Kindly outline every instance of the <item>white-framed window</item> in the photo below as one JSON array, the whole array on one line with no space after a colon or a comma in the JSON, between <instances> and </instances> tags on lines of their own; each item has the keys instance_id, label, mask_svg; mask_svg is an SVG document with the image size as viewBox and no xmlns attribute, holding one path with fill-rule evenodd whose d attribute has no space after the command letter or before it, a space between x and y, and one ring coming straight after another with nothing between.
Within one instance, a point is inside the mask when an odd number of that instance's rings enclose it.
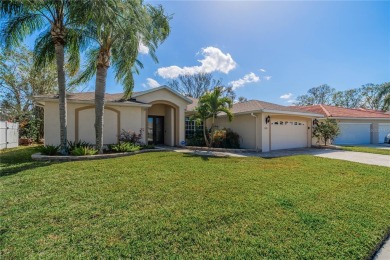
<instances>
[{"instance_id":1,"label":"white-framed window","mask_svg":"<svg viewBox=\"0 0 390 260\"><path fill-rule=\"evenodd\" d=\"M190 117L186 117L185 120L185 136L186 138L190 138L195 135L196 131L198 130L202 130L203 128L203 122L200 123L202 124L198 124L194 121L196 120L191 120Z\"/></svg>"}]
</instances>

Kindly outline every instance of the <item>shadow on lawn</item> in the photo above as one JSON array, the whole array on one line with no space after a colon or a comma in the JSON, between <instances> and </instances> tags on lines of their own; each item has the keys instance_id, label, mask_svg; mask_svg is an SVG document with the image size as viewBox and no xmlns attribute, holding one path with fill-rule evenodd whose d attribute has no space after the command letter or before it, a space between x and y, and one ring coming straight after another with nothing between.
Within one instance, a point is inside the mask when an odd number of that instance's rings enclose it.
<instances>
[{"instance_id":1,"label":"shadow on lawn","mask_svg":"<svg viewBox=\"0 0 390 260\"><path fill-rule=\"evenodd\" d=\"M196 157L200 158L204 161L209 161L210 156L212 158L219 159L223 159L232 158L228 156L219 156L211 154L205 154L189 153L183 153L183 157Z\"/></svg>"},{"instance_id":2,"label":"shadow on lawn","mask_svg":"<svg viewBox=\"0 0 390 260\"><path fill-rule=\"evenodd\" d=\"M43 162L35 161L31 159L31 155L40 151L38 146L32 146L30 147L22 147L4 150L0 152L0 177L10 176L11 175L16 174L22 171L35 168L47 166L56 163L50 162Z\"/></svg>"}]
</instances>

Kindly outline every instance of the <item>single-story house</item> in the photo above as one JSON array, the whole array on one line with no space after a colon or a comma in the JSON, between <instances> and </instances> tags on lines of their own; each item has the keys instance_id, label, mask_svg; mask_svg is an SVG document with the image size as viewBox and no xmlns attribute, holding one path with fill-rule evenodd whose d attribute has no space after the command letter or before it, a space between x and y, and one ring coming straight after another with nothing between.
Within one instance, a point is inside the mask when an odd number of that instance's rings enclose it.
<instances>
[{"instance_id":1,"label":"single-story house","mask_svg":"<svg viewBox=\"0 0 390 260\"><path fill-rule=\"evenodd\" d=\"M140 92L133 93L132 98L128 100L122 100L123 94L105 94L104 123L104 144L113 144L118 142L118 138L122 129L129 131L133 131L137 133L142 129L143 133L143 143L163 144L171 146L179 146L185 141L185 111L187 107L192 101L188 98L165 86L160 87ZM94 92L84 92L67 94L67 138L71 141L80 140L95 144L95 131L94 126L95 120L94 97ZM60 141L59 102L57 95L50 96L35 96L35 103L44 108L44 133L45 145L59 145Z\"/></svg>"},{"instance_id":2,"label":"single-story house","mask_svg":"<svg viewBox=\"0 0 390 260\"><path fill-rule=\"evenodd\" d=\"M390 112L358 108L354 109L327 105L314 105L310 106L298 106L294 107L305 111L320 114L324 117L317 119L320 121L326 118L336 119L340 128L340 133L333 142L333 144L373 144L384 143L385 136L390 133Z\"/></svg>"},{"instance_id":3,"label":"single-story house","mask_svg":"<svg viewBox=\"0 0 390 260\"><path fill-rule=\"evenodd\" d=\"M311 147L312 143L312 128L314 119L323 117L321 114L304 110L299 108L279 105L267 102L255 100L237 103L233 104L232 110L234 117L232 122L228 122L226 115L221 114L216 120L216 127L219 129L228 128L240 135L240 144L242 148L253 149L264 152L274 150L294 148ZM192 104L188 105L186 115L186 134L192 131L196 128L195 123L188 119L193 114L198 101L197 99L192 99ZM212 122L207 122L209 128Z\"/></svg>"}]
</instances>

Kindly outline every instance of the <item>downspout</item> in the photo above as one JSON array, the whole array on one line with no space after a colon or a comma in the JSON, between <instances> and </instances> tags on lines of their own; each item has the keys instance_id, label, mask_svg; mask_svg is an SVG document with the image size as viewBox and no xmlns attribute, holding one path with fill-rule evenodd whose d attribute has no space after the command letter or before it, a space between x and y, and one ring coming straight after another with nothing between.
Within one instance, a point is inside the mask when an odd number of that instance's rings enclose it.
<instances>
[{"instance_id":1,"label":"downspout","mask_svg":"<svg viewBox=\"0 0 390 260\"><path fill-rule=\"evenodd\" d=\"M255 118L255 140L256 152L258 152L257 137L257 118L258 118L252 111L251 116Z\"/></svg>"}]
</instances>

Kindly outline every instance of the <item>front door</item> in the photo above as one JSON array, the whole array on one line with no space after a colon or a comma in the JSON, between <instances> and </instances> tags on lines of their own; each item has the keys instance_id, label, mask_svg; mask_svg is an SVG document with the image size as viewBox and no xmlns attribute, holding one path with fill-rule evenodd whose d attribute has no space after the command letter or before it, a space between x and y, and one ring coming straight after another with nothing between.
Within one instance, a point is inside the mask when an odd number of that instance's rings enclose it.
<instances>
[{"instance_id":1,"label":"front door","mask_svg":"<svg viewBox=\"0 0 390 260\"><path fill-rule=\"evenodd\" d=\"M150 144L164 144L164 117L162 116L149 116L148 119L148 130L147 135L149 145Z\"/></svg>"}]
</instances>

